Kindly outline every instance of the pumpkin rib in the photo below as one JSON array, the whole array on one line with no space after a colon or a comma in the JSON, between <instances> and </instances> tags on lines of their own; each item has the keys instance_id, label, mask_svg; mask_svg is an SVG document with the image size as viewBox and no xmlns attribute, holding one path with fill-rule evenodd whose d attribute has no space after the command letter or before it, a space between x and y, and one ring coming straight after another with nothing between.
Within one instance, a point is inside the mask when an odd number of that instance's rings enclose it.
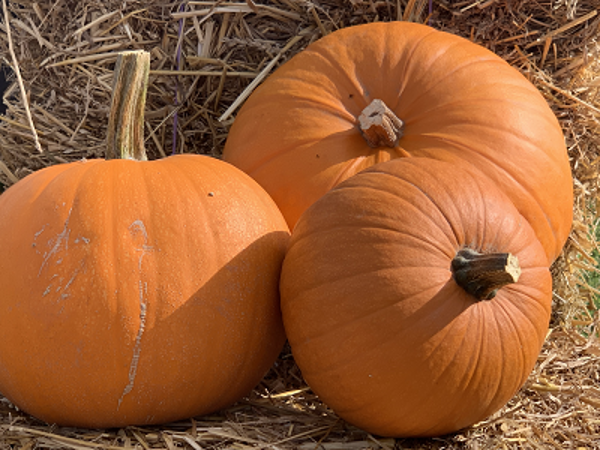
<instances>
[{"instance_id":1,"label":"pumpkin rib","mask_svg":"<svg viewBox=\"0 0 600 450\"><path fill-rule=\"evenodd\" d=\"M486 387L487 392L494 393L485 400L482 416L487 417L502 405L498 400L502 397L501 381L506 381L499 378L495 379L495 387ZM500 346L500 350L495 352L500 359L497 363L496 367L501 373L505 373L507 368L504 347L503 339L496 339ZM466 393L483 382L473 378L478 374L475 370L472 375L464 385L463 393ZM478 351L475 365L479 366L481 365L485 366L483 359L488 352L485 351L485 342L478 346ZM486 337L490 335L489 326L483 321L483 317L480 317L480 323L484 330L480 334ZM499 337L503 335L498 327L496 322L491 321L495 328L495 332L494 336ZM459 412L463 409L465 415L469 408L467 404L459 405ZM510 367L510 369L515 369L515 367ZM446 420L450 418L449 416Z\"/></svg>"},{"instance_id":2,"label":"pumpkin rib","mask_svg":"<svg viewBox=\"0 0 600 450\"><path fill-rule=\"evenodd\" d=\"M423 33L423 35L412 43L412 48L407 51L407 57L403 60L405 60L405 66L403 71L405 74L409 72L411 67L411 63L416 59L415 55L420 47L426 39L436 34L436 29L430 28L428 33ZM405 77L402 78L400 87L398 85L398 93L397 98L400 99L401 95L405 92L409 77ZM398 104L393 108L394 112L398 110L399 105ZM388 40L386 38L386 43Z\"/></svg>"},{"instance_id":3,"label":"pumpkin rib","mask_svg":"<svg viewBox=\"0 0 600 450\"><path fill-rule=\"evenodd\" d=\"M372 318L377 315L387 316L390 308L397 307L400 301L393 303L391 303L384 307L367 314L356 316L354 320L348 321L333 328L326 329L323 333L310 335L310 343L329 337L332 333L339 332L361 320ZM319 375L326 374L333 370L339 371L351 363L357 358L363 356L358 353L352 353L342 362L336 361L336 367L327 369L324 365L318 368ZM413 316L418 315L417 319L410 320L410 324L400 330L401 333L406 333L419 326L421 322L430 318L416 311L410 315ZM387 345L398 337L394 335L389 335L379 342L371 345L368 350L373 353L383 346ZM451 280L438 283L423 291L420 291L412 296L404 297L401 301L406 301L410 300L416 296L437 289L442 285L446 286ZM299 353L304 344L300 342L293 342L292 347ZM311 373L306 371L301 368L304 373Z\"/></svg>"},{"instance_id":4,"label":"pumpkin rib","mask_svg":"<svg viewBox=\"0 0 600 450\"><path fill-rule=\"evenodd\" d=\"M444 223L452 223L444 213L444 209L436 202L419 186L413 182L397 176L388 172L379 171L374 169L369 169L368 174L376 174L383 177L389 176L395 178L397 182L408 186L411 188L416 190L447 220ZM378 188L374 186L362 186L358 189L362 191L367 190L372 190L389 196L396 197L397 195L382 188ZM419 203L414 200L403 198L401 199L404 207L413 209L420 214L420 208L417 207L415 203ZM440 223L425 215L421 214L421 218L425 218L442 233L445 235L445 230L441 228ZM457 248L460 234L454 229L454 240L447 243L453 248ZM356 187L350 185L338 189L341 190L356 189ZM405 159L405 162L412 163L411 159ZM442 248L437 250L443 252Z\"/></svg>"},{"instance_id":5,"label":"pumpkin rib","mask_svg":"<svg viewBox=\"0 0 600 450\"><path fill-rule=\"evenodd\" d=\"M540 310L540 313L550 317L550 309L539 301L539 297L545 292L537 288L535 294L534 294L523 289L521 285L520 287L514 286L507 286L506 288L509 292L513 292L515 296L525 297L530 300L529 305L533 305ZM522 308L523 302L516 303L511 301L506 303L517 309L519 312L528 322L533 323L531 317L524 312ZM526 276L533 271L545 270L547 269L533 268L529 268L526 274L524 270L524 276Z\"/></svg>"},{"instance_id":6,"label":"pumpkin rib","mask_svg":"<svg viewBox=\"0 0 600 450\"><path fill-rule=\"evenodd\" d=\"M328 278L327 280L323 280L323 284L316 284L305 289L308 294L312 291L322 289L324 284L336 285L335 283L347 282L355 278L363 277L369 275L376 275L384 272L402 270L427 269L433 269L442 270L438 267L434 266L402 266L400 269L396 266L390 266L376 269L372 269L368 272L358 273L350 275L345 275L338 278ZM398 303L390 303L388 306L396 305ZM412 299L412 295L406 298L409 300ZM434 286L440 286L441 282Z\"/></svg>"},{"instance_id":7,"label":"pumpkin rib","mask_svg":"<svg viewBox=\"0 0 600 450\"><path fill-rule=\"evenodd\" d=\"M523 109L531 106L530 103L502 97L494 98L485 98L470 98L467 100L461 99L433 106L427 106L419 109L423 112L415 113L411 113L411 120L407 123L418 121L422 121L429 116L436 113L444 113L448 114L449 109L460 112L468 105L479 103L487 106L492 102L495 104L501 103L519 106ZM510 127L506 127L502 122L491 124L484 120L474 124L472 120L464 123L470 126L475 126L480 127L486 130L495 130L509 132L514 135L517 139L526 141L529 144L539 150L538 146L530 141L528 136L511 129ZM552 159L548 152L543 151L540 153L549 158ZM452 122L452 127L464 125L460 123ZM532 109L531 113L533 116L536 111Z\"/></svg>"},{"instance_id":8,"label":"pumpkin rib","mask_svg":"<svg viewBox=\"0 0 600 450\"><path fill-rule=\"evenodd\" d=\"M476 377L478 364L471 364L471 370L465 373L461 379L459 384L464 386L463 391L467 391L472 388L473 378ZM478 341L478 345L471 351L471 355L469 360L474 361L480 361L482 349L481 341ZM484 327L483 322L483 318L480 314L479 316L474 316L480 320L476 320L474 325L478 328L473 331L473 335L482 335L484 332L478 331ZM469 318L468 318L467 322L471 324L473 323L473 314L471 313ZM462 345L459 347L462 348ZM464 342L464 340L460 343Z\"/></svg>"},{"instance_id":9,"label":"pumpkin rib","mask_svg":"<svg viewBox=\"0 0 600 450\"><path fill-rule=\"evenodd\" d=\"M452 364L453 364L452 360L465 350L463 346L470 333L469 330L465 330L460 341L455 347L455 352L452 358L448 358L448 363L442 372L436 373L432 379L432 384L437 384L438 380L444 376L445 372L453 369ZM477 356L473 360L477 362L471 366L472 370L467 373L468 382L462 381L466 378L464 371L457 384L463 386L462 392L468 391L472 388L470 383L477 371L478 362L481 355L481 344L477 348ZM456 415L456 410L451 410L446 413L446 417L438 419L438 422L447 422L448 420ZM429 428L422 429L422 434L427 435L431 433L435 428L440 427L438 423L432 424ZM436 349L430 353L430 358L435 359L435 352L440 350L443 340L440 340L440 342ZM427 400L422 402L423 407L427 404ZM448 330L448 334L452 334L452 330ZM454 327L459 324L453 323ZM463 366L468 369L468 365Z\"/></svg>"},{"instance_id":10,"label":"pumpkin rib","mask_svg":"<svg viewBox=\"0 0 600 450\"><path fill-rule=\"evenodd\" d=\"M433 85L427 90L425 90L409 104L402 104L401 99L402 93L398 92L398 97L396 105L391 109L395 112L399 110L401 106L405 109L408 110L414 109L413 104L419 104L419 110L423 110L424 106L420 105L428 105L428 102L422 100L425 98L430 97L430 90L439 89L440 85ZM477 61L468 61L461 66L454 67L454 70L448 72L447 77L463 69L466 69L472 66L488 62L494 62L494 59L490 58L489 60ZM446 108L448 104L441 104L436 107L442 110ZM430 109L432 110L427 110L422 114L426 116L431 113L428 111L434 112L435 108ZM411 122L400 117L400 119L408 123ZM444 54L439 54L437 58L441 58Z\"/></svg>"},{"instance_id":11,"label":"pumpkin rib","mask_svg":"<svg viewBox=\"0 0 600 450\"><path fill-rule=\"evenodd\" d=\"M445 372L452 369L452 362L463 349L462 345L469 334L470 330L466 329L460 321L461 320L454 320L444 329L445 333L444 336L449 335L455 336L454 329L461 325L463 330L460 341L460 344L454 346L454 350L453 357L448 359L446 366L439 372L436 373L432 379L433 383L436 383L438 379L443 377ZM441 349L446 340L442 337L433 348L429 349L428 350L427 358L435 359L437 353L441 352ZM464 315L464 311L470 309L467 307L462 312ZM468 322L468 318L464 320ZM444 356L446 354L444 348ZM470 317L473 314L469 314Z\"/></svg>"},{"instance_id":12,"label":"pumpkin rib","mask_svg":"<svg viewBox=\"0 0 600 450\"><path fill-rule=\"evenodd\" d=\"M495 387L489 389L494 395L488 400L488 404L484 415L487 416L490 414L502 404L496 401L502 394L501 383L509 376L506 376L502 381L499 377L495 379ZM503 339L499 339L497 339L500 347L498 354L499 360L500 358L499 365L500 373L506 373L514 376L512 371L515 370L515 363L509 368L507 362L505 349L506 345ZM487 322L494 325L496 331L495 335L499 337L504 335L502 334L498 319ZM513 390L511 396L513 395L521 384L521 380L518 380L516 385ZM518 357L521 363L523 360L523 352L514 352L520 356ZM495 310L493 311L496 319L497 319L497 313L502 310L500 307L499 311ZM514 329L513 323L509 322L510 328ZM520 368L522 372L524 364L522 364ZM498 403L500 404L497 406L492 406Z\"/></svg>"},{"instance_id":13,"label":"pumpkin rib","mask_svg":"<svg viewBox=\"0 0 600 450\"><path fill-rule=\"evenodd\" d=\"M343 165L344 167L340 169L338 174L332 181L328 189L329 190L333 189L336 186L342 181L350 177L353 173L354 169L362 164L367 157L362 155L352 160L352 159L348 161Z\"/></svg>"},{"instance_id":14,"label":"pumpkin rib","mask_svg":"<svg viewBox=\"0 0 600 450\"><path fill-rule=\"evenodd\" d=\"M442 255L447 256L447 253L442 249L437 247L431 242L421 238L414 234L410 234L407 232L395 230L388 228L369 226L365 226L362 230L369 231L380 231L392 233L400 239L405 238L413 239L417 243L424 245ZM328 229L327 231L321 234L337 233L350 227L345 226L340 226ZM425 268L431 266L413 265L415 266L403 265L402 268ZM294 245L303 240L303 236L296 240ZM312 238L317 235L311 235L310 237Z\"/></svg>"},{"instance_id":15,"label":"pumpkin rib","mask_svg":"<svg viewBox=\"0 0 600 450\"><path fill-rule=\"evenodd\" d=\"M416 40L412 49L407 53L409 53L405 59L405 66L403 72L404 76L400 82L401 84L398 88L396 102L391 109L395 112L399 110L401 102L401 99L405 91L410 78L407 74L413 69L412 62L418 60L415 55L420 47L422 46L426 39L436 34L436 30L432 28L430 33L424 34L421 38ZM430 62L429 67L434 64L441 55L438 55L438 58ZM401 105L408 110L410 105ZM405 123L405 120L401 118Z\"/></svg>"},{"instance_id":16,"label":"pumpkin rib","mask_svg":"<svg viewBox=\"0 0 600 450\"><path fill-rule=\"evenodd\" d=\"M544 217L545 221L548 225L548 230L556 242L556 232L549 217L546 212L537 201L537 194L532 194L531 190L526 188L526 186L518 181L507 169L490 158L491 155L479 153L462 144L452 142L463 149L463 151L459 156L451 152L448 152L448 156L455 160L457 159L461 161L461 163L466 163L470 168L481 172L479 166L472 162L472 159L480 158L488 163L494 164L497 171L503 173L507 179L511 180L513 185L512 188L517 189L526 194L531 198L535 198L536 204L528 203L526 208L535 209L540 212L540 215ZM471 158L463 157L467 153L471 154ZM516 205L515 205L520 213L525 213ZM423 157L429 157L428 155Z\"/></svg>"},{"instance_id":17,"label":"pumpkin rib","mask_svg":"<svg viewBox=\"0 0 600 450\"><path fill-rule=\"evenodd\" d=\"M318 57L325 66L329 69L335 71L334 75L329 75L329 78L334 79L342 79L342 82L336 81L337 94L340 92L339 86L341 86L344 82L353 87L351 89L347 89L348 93L354 91L360 99L365 94L365 86L357 79L357 84L353 79L349 77L347 72L337 63L337 59L328 53L325 53L326 48L323 46L318 46L307 50L302 56L308 58ZM352 72L355 76L356 72ZM339 100L340 96L335 100ZM336 75L338 78L334 78Z\"/></svg>"},{"instance_id":18,"label":"pumpkin rib","mask_svg":"<svg viewBox=\"0 0 600 450\"><path fill-rule=\"evenodd\" d=\"M432 199L430 195L423 190L420 186L413 182L397 176L388 172L380 171L371 168L368 173L377 174L380 176L388 176L396 178L400 182L405 183L413 189L417 190L424 198L428 200L430 204L436 208L436 209L445 220L439 222L442 223L450 224L453 232L454 240L451 244L453 248L457 248L460 241L461 234L454 227L454 221L447 216L445 212L445 208ZM439 231L445 235L444 231L438 223L431 221L439 230ZM408 163L413 162L409 160ZM410 205L412 206L416 208L416 206Z\"/></svg>"},{"instance_id":19,"label":"pumpkin rib","mask_svg":"<svg viewBox=\"0 0 600 450\"><path fill-rule=\"evenodd\" d=\"M356 316L354 320L350 322L344 324L341 326L351 325L362 318L367 318L372 316L372 314L379 312L379 308L378 310L366 313L361 312L361 314ZM445 285L450 281L450 276L447 277L449 278L431 285L427 288L425 292L429 292L431 290L438 289L439 291L440 286ZM339 329L328 328L321 334L316 334L311 336L311 341L326 337L330 333L335 331ZM419 291L409 295L403 297L401 301L408 302L414 299L417 295L422 295L424 291ZM389 303L382 308L387 311L389 309L398 306L399 301L394 300ZM293 302L298 300L292 300L289 302ZM310 288L313 290L318 288ZM308 294L309 290L306 291ZM389 268L388 270L393 268Z\"/></svg>"},{"instance_id":20,"label":"pumpkin rib","mask_svg":"<svg viewBox=\"0 0 600 450\"><path fill-rule=\"evenodd\" d=\"M362 228L365 230L374 230L389 231L400 236L406 236L419 241L424 244L431 246L438 252L447 256L453 256L455 255L450 255L440 247L435 247L432 242L420 238L414 234L408 234L407 232L391 228L385 228L380 225L375 226L366 226ZM336 226L328 227L330 228L320 230L319 234L332 232L334 233L349 227L344 224L337 224ZM293 247L306 238L315 236L317 235L303 236L300 231L297 231L297 235L292 244ZM415 214L420 214L421 210L408 201L403 201L405 207L410 208L415 211ZM429 223L438 228L440 232L445 234L443 229L440 228L438 223L421 214L420 217L426 219ZM371 189L374 191L384 193L387 195L395 195L383 190L372 186L368 188L365 187L360 189L365 190ZM448 242L449 247L454 248L458 247L457 234L454 232L455 240L452 242ZM351 186L344 186L343 189L348 190L353 189Z\"/></svg>"}]
</instances>

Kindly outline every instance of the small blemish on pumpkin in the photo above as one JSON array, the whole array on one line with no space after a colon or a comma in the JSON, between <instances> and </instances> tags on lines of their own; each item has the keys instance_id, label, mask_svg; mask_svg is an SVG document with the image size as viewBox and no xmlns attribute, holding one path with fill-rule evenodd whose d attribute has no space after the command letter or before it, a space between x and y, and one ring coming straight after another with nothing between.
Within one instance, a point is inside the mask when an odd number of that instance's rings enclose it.
<instances>
[{"instance_id":1,"label":"small blemish on pumpkin","mask_svg":"<svg viewBox=\"0 0 600 450\"><path fill-rule=\"evenodd\" d=\"M320 158L320 155L318 154L316 154L316 158Z\"/></svg>"},{"instance_id":2,"label":"small blemish on pumpkin","mask_svg":"<svg viewBox=\"0 0 600 450\"><path fill-rule=\"evenodd\" d=\"M209 192L208 195L210 197L214 197L215 196L214 192Z\"/></svg>"},{"instance_id":3,"label":"small blemish on pumpkin","mask_svg":"<svg viewBox=\"0 0 600 450\"><path fill-rule=\"evenodd\" d=\"M347 98L351 99L355 96L353 94L349 94L349 97Z\"/></svg>"}]
</instances>

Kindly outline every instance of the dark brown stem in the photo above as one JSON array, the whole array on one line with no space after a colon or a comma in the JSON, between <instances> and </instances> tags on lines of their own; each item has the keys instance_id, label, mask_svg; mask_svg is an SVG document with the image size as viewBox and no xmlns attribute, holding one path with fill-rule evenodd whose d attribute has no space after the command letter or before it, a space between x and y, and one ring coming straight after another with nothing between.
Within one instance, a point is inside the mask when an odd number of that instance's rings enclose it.
<instances>
[{"instance_id":1,"label":"dark brown stem","mask_svg":"<svg viewBox=\"0 0 600 450\"><path fill-rule=\"evenodd\" d=\"M488 300L493 299L499 289L508 284L516 283L520 277L521 271L517 257L509 253L503 253L481 254L471 249L465 248L458 252L452 261L451 268L456 283L460 286L468 293L472 295L479 300Z\"/></svg>"},{"instance_id":2,"label":"dark brown stem","mask_svg":"<svg viewBox=\"0 0 600 450\"><path fill-rule=\"evenodd\" d=\"M119 158L124 159L147 160L144 144L144 113L150 63L150 56L147 51L125 51L118 55L114 73L112 99L107 132L107 158Z\"/></svg>"},{"instance_id":3,"label":"dark brown stem","mask_svg":"<svg viewBox=\"0 0 600 450\"><path fill-rule=\"evenodd\" d=\"M374 148L385 146L392 148L397 147L400 139L402 137L404 124L396 115L382 100L375 99L364 109L358 119L360 129L362 134L369 146Z\"/></svg>"}]
</instances>

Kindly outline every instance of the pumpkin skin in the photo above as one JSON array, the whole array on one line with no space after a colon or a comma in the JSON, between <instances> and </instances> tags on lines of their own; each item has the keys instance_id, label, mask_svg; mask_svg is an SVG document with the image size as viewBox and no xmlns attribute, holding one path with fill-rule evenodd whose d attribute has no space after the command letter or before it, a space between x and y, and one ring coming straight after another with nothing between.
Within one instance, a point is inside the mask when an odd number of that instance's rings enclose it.
<instances>
[{"instance_id":1,"label":"pumpkin skin","mask_svg":"<svg viewBox=\"0 0 600 450\"><path fill-rule=\"evenodd\" d=\"M281 296L284 324L295 360L308 384L341 418L374 434L401 437L443 435L482 420L503 406L526 381L545 339L551 311L551 278L543 249L533 231L508 198L479 173L446 163L418 158L405 158L375 165L340 184L312 205L296 224L282 270ZM491 301L478 301L455 283L450 267L456 252L466 247L483 253L508 252L519 259L522 272L518 282L502 287Z\"/></svg>"},{"instance_id":2,"label":"pumpkin skin","mask_svg":"<svg viewBox=\"0 0 600 450\"><path fill-rule=\"evenodd\" d=\"M274 202L255 181L228 163L199 155L179 155L156 161L92 160L48 167L25 178L0 195L0 391L23 410L50 423L86 427L109 427L167 422L211 412L231 404L250 391L271 366L285 342L278 297L279 275L290 232Z\"/></svg>"},{"instance_id":3,"label":"pumpkin skin","mask_svg":"<svg viewBox=\"0 0 600 450\"><path fill-rule=\"evenodd\" d=\"M341 29L313 43L278 69L251 95L238 114L226 142L223 158L251 175L271 194L292 229L303 211L332 187L361 170L376 163L410 155L470 164L485 173L512 201L533 227L551 262L558 256L570 232L573 200L571 172L562 131L558 122L542 95L525 77L492 52L463 38L415 23L394 22L367 24ZM361 113L374 99L381 99L404 123L403 135L393 147L382 146L371 148L361 134L357 123Z\"/></svg>"}]
</instances>

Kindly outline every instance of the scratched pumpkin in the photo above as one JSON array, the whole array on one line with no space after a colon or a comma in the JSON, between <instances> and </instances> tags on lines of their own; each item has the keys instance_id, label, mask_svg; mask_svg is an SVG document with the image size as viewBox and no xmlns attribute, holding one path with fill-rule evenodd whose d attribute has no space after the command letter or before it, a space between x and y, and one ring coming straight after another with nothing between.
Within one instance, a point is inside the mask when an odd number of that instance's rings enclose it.
<instances>
[{"instance_id":1,"label":"scratched pumpkin","mask_svg":"<svg viewBox=\"0 0 600 450\"><path fill-rule=\"evenodd\" d=\"M115 160L91 160L53 166L31 174L0 195L0 392L22 409L47 422L74 426L107 427L166 422L207 413L228 405L251 391L271 365L285 342L278 301L278 277L289 235L284 219L269 196L247 175L225 162L197 155L179 155L155 161ZM123 107L112 116L108 143L130 157L144 155L138 126L143 122L130 120L137 114ZM117 101L143 112L138 102L127 102L127 94L115 89ZM139 72L141 54L133 53L132 65Z\"/></svg>"}]
</instances>

